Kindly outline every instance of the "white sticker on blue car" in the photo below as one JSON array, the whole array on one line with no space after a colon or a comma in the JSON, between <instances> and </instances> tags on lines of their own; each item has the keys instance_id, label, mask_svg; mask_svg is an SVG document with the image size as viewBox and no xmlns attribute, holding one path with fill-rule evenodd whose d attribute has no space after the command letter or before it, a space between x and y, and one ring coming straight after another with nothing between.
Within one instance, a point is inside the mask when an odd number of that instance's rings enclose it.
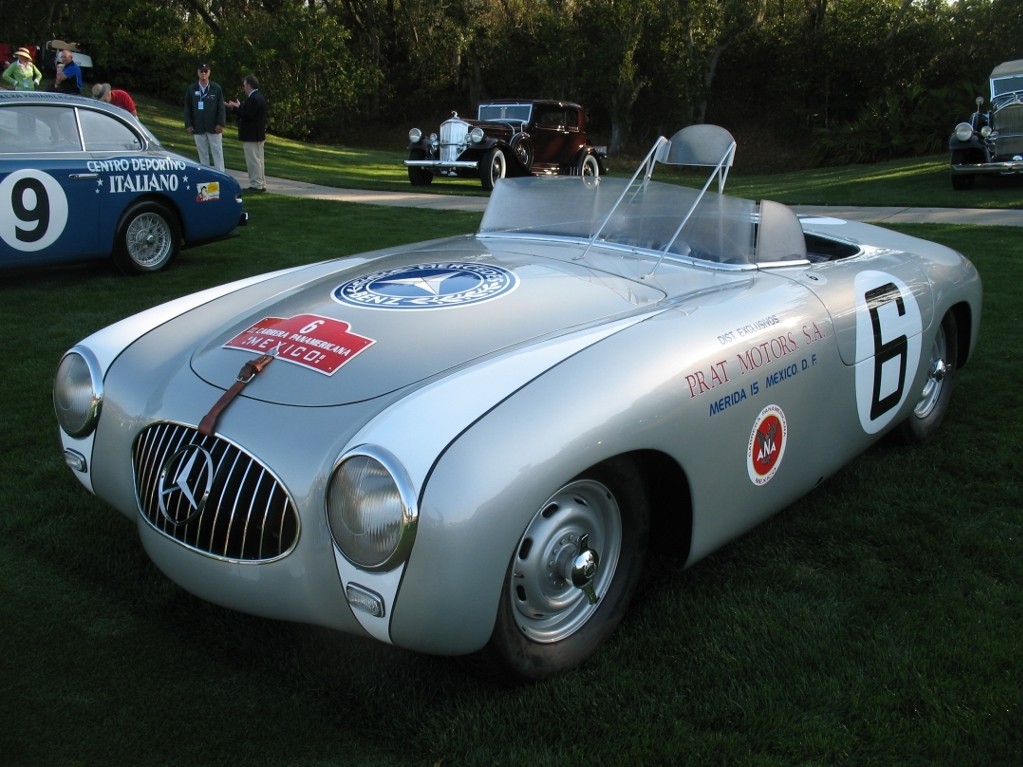
<instances>
[{"instance_id":1,"label":"white sticker on blue car","mask_svg":"<svg viewBox=\"0 0 1023 767\"><path fill-rule=\"evenodd\" d=\"M42 171L33 169L24 169L10 173L0 184L0 208L4 213L0 218L0 240L15 250L25 252L36 252L49 247L63 234L68 220L68 201L60 183L50 175Z\"/></svg>"}]
</instances>

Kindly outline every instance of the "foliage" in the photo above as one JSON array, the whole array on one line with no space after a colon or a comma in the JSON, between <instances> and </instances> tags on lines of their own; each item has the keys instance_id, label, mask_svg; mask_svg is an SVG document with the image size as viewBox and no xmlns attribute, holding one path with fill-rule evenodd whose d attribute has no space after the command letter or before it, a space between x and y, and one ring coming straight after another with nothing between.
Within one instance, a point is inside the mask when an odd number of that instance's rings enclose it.
<instances>
[{"instance_id":1,"label":"foliage","mask_svg":"<svg viewBox=\"0 0 1023 767\"><path fill-rule=\"evenodd\" d=\"M927 90L917 84L907 89L889 90L877 103L869 105L854 119L840 123L833 129L818 128L814 143L817 164L824 166L874 162L902 157L930 155L943 151L947 145L948 133L935 131L933 126L965 118L970 104L968 87Z\"/></svg>"},{"instance_id":2,"label":"foliage","mask_svg":"<svg viewBox=\"0 0 1023 767\"><path fill-rule=\"evenodd\" d=\"M842 142L852 143L848 157L882 157L905 152L934 151L935 137L949 132L962 109L939 110L943 90L965 82L980 91L993 64L1022 55L1023 9L1018 0L756 0L463 0L78 0L44 4L21 3L5 12L5 36L17 43L54 36L86 42L97 64L97 76L133 91L177 98L191 79L198 59L212 59L215 77L233 93L243 74L256 73L271 104L271 130L279 135L335 141L366 124L426 125L454 110L470 114L481 97L552 96L584 102L612 150L636 150L658 133L670 133L688 122L715 121L736 132L757 129L791 145L821 143L817 150L778 154L778 164L833 157ZM901 124L899 109L926 107L914 126ZM891 129L898 128L897 143L889 141Z\"/></svg>"},{"instance_id":3,"label":"foliage","mask_svg":"<svg viewBox=\"0 0 1023 767\"><path fill-rule=\"evenodd\" d=\"M267 94L270 105L268 128L271 132L292 138L317 138L322 141L339 141L347 116L353 112L360 96L374 87L378 74L354 58L347 44L350 34L335 18L323 13L299 11L294 13L274 14L262 9L254 9L247 15L247 24L224 31L217 40L218 58L230 62L225 67L229 93L232 89L242 96L241 80L248 73L256 73L262 91Z\"/></svg>"}]
</instances>

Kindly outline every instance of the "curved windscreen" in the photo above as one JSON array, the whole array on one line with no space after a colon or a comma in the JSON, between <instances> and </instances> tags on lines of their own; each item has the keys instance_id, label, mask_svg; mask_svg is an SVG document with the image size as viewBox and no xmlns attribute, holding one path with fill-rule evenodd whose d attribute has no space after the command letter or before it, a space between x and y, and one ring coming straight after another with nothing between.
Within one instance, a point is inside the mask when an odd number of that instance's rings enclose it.
<instances>
[{"instance_id":1,"label":"curved windscreen","mask_svg":"<svg viewBox=\"0 0 1023 767\"><path fill-rule=\"evenodd\" d=\"M523 236L582 239L594 245L614 245L714 263L745 265L754 264L756 241L756 206L752 201L650 180L634 184L622 178L565 177L505 179L496 185L479 228L480 236L513 233Z\"/></svg>"}]
</instances>

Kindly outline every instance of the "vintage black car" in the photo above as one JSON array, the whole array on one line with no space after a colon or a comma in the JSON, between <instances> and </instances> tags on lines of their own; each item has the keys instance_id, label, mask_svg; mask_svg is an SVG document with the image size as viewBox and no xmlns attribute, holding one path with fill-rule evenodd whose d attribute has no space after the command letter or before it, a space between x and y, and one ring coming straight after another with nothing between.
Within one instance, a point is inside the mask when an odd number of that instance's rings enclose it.
<instances>
[{"instance_id":1,"label":"vintage black car","mask_svg":"<svg viewBox=\"0 0 1023 767\"><path fill-rule=\"evenodd\" d=\"M409 157L405 162L411 184L417 186L430 184L435 176L479 178L485 191L492 190L496 181L507 176L550 175L571 174L596 177L605 173L606 147L593 145L587 137L585 111L580 105L565 101L517 99L480 102L476 120L460 117L456 112L440 126L439 132L426 135L417 127L409 132Z\"/></svg>"},{"instance_id":2,"label":"vintage black car","mask_svg":"<svg viewBox=\"0 0 1023 767\"><path fill-rule=\"evenodd\" d=\"M1023 174L1023 59L1001 63L990 74L990 109L983 111L984 97L977 97L977 108L967 121L958 124L949 140L951 155L951 178L953 189L960 190L972 188L977 175L1004 175Z\"/></svg>"}]
</instances>

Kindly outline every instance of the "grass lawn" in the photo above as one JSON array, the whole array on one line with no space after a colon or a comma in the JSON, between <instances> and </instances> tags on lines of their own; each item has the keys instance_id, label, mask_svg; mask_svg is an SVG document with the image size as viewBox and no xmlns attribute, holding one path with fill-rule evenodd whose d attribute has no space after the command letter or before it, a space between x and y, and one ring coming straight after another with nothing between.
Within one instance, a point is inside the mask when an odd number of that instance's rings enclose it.
<instances>
[{"instance_id":1,"label":"grass lawn","mask_svg":"<svg viewBox=\"0 0 1023 767\"><path fill-rule=\"evenodd\" d=\"M265 195L246 202L254 220L237 238L186 251L172 271L138 279L120 277L106 264L3 274L0 290L2 380L0 536L0 756L6 765L355 765L368 767L506 765L983 765L1005 767L1023 764L1023 537L1019 453L1023 406L1013 351L1023 315L1023 270L1018 229L925 225L898 228L955 247L973 259L985 279L985 312L978 354L961 375L948 419L936 441L912 450L884 441L793 506L687 571L667 557L652 560L631 611L608 645L585 667L557 679L516 689L497 688L467 673L455 661L418 655L313 627L265 621L202 602L169 583L144 556L132 523L87 494L62 464L50 399L51 379L61 352L85 335L144 307L236 277L403 242L473 230L479 214L396 209ZM324 175L335 150L295 148L294 165ZM270 172L284 174L276 140L268 150ZM230 166L242 167L236 142L228 141ZM373 177L392 172L382 154Z\"/></svg>"}]
</instances>

